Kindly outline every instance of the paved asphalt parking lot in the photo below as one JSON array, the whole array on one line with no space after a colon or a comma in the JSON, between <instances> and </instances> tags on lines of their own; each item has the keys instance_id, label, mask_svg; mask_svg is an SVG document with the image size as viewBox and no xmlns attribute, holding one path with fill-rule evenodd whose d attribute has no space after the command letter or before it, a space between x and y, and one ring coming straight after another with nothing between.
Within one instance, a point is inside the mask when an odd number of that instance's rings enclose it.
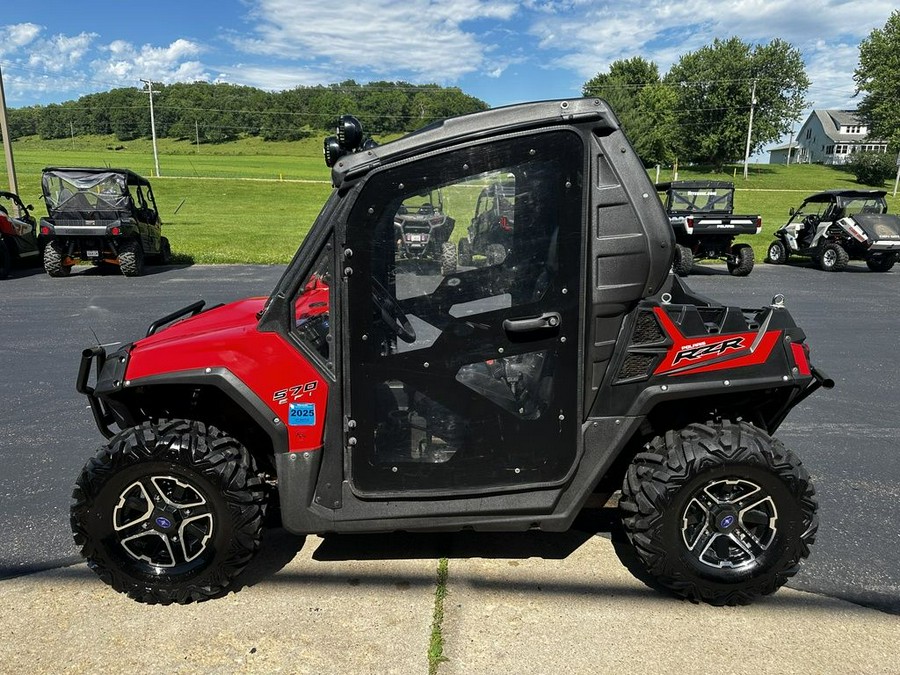
<instances>
[{"instance_id":1,"label":"paved asphalt parking lot","mask_svg":"<svg viewBox=\"0 0 900 675\"><path fill-rule=\"evenodd\" d=\"M900 267L886 274L872 273L856 262L846 272L827 274L803 265L780 267L759 264L748 278L734 278L715 265L688 278L691 288L723 303L752 307L767 305L776 293L783 293L796 322L806 331L814 363L836 381L834 390L819 391L793 411L776 435L799 454L815 480L820 502L820 530L812 555L789 585L900 614L900 468L897 458L900 433L900 398L898 358ZM133 340L143 335L151 321L200 298L211 305L253 295L267 295L285 268L252 266L152 267L142 278L126 278L81 267L68 279L50 279L39 270L19 270L0 284L0 341L4 374L0 382L0 523L0 579L78 562L68 525L69 500L74 480L85 461L104 440L95 428L85 399L73 390L81 350L91 344ZM342 546L346 556L353 557L353 537L346 537Z\"/></svg>"}]
</instances>

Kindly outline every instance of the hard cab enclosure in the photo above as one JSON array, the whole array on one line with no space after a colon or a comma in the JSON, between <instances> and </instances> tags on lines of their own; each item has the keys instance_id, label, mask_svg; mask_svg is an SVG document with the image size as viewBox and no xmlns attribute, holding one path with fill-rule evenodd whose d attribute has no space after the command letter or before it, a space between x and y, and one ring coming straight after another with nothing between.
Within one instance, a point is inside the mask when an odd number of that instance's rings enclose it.
<instances>
[{"instance_id":1,"label":"hard cab enclosure","mask_svg":"<svg viewBox=\"0 0 900 675\"><path fill-rule=\"evenodd\" d=\"M142 599L167 602L201 599L219 591L259 544L258 524L267 489L275 492L285 528L297 533L409 530L566 530L591 494L619 489L638 451L674 432L721 438L769 438L792 407L826 381L809 363L804 335L781 304L745 311L696 297L669 273L673 256L672 230L643 168L609 109L598 99L530 103L447 120L396 141L339 157L333 166L334 191L272 295L202 311L202 302L155 322L145 337L108 356L101 347L85 351L77 387L88 395L99 428L113 440L96 462L116 467L98 481L90 464L80 478L72 518L77 540L94 566L122 571L109 583ZM445 273L408 273L395 239L395 215L404 201L440 188L448 218L470 220L478 194L499 181L515 191L514 227L502 258ZM758 544L751 555L725 535L691 524L691 549L712 574L765 561L781 573L784 561L766 549L790 540L803 552L816 528L811 511L775 532L775 504L784 511L780 486L768 500L740 501L769 485L750 468L750 479L711 477L701 480L720 507L681 505L677 521L686 529L701 507L736 522L753 508L757 524L745 526ZM211 449L243 457L239 494L240 523L229 521L209 485L227 480L208 466ZM222 518L246 534L246 556L219 563L211 542L222 533ZM114 482L120 456L176 457L179 470L122 468L128 477ZM200 562L224 573L211 588L196 580ZM103 503L116 527L104 529L91 518ZM811 491L801 474L792 488ZM715 593L721 603L745 599ZM633 492L623 500L642 509Z\"/></svg>"}]
</instances>

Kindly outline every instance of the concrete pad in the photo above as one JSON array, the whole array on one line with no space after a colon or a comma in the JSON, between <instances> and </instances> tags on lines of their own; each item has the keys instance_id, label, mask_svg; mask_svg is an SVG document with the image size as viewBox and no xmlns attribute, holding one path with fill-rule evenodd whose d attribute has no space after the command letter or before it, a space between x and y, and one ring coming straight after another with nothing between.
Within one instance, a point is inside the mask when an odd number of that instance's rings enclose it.
<instances>
[{"instance_id":1,"label":"concrete pad","mask_svg":"<svg viewBox=\"0 0 900 675\"><path fill-rule=\"evenodd\" d=\"M624 672L678 673L838 673L897 672L900 667L900 618L827 597L784 589L747 607L719 608L672 599L643 585L620 563L609 540L594 535L563 560L491 558L451 559L443 629L445 663L440 665L439 675L486 673L601 673ZM576 532L558 536L578 539Z\"/></svg>"},{"instance_id":2,"label":"concrete pad","mask_svg":"<svg viewBox=\"0 0 900 675\"><path fill-rule=\"evenodd\" d=\"M267 533L262 552L238 580L245 587L222 598L193 605L145 606L113 591L82 564L0 582L0 672L122 673L127 672L184 673L426 673L437 569L436 559L401 560L321 561L312 558L324 540L315 537L297 538L278 531Z\"/></svg>"}]
</instances>

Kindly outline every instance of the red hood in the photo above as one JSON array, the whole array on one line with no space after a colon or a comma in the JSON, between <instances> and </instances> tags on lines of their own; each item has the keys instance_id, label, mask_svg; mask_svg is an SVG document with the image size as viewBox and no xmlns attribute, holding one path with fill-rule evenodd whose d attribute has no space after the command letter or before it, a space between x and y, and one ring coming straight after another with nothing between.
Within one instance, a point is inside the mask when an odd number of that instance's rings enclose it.
<instances>
[{"instance_id":1,"label":"red hood","mask_svg":"<svg viewBox=\"0 0 900 675\"><path fill-rule=\"evenodd\" d=\"M256 334L257 316L264 306L267 298L257 297L239 301L211 309L189 318L177 322L155 334L135 342L132 349L127 375L130 380L155 374L161 370L170 371L212 367L226 367L232 370L237 362L244 359L242 344L250 333Z\"/></svg>"}]
</instances>

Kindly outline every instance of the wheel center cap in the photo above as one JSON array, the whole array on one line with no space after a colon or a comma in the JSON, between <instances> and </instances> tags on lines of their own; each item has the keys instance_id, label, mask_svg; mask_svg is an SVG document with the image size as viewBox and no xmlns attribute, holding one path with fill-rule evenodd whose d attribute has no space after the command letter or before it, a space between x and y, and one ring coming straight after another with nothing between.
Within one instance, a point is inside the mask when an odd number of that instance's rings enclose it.
<instances>
[{"instance_id":1,"label":"wheel center cap","mask_svg":"<svg viewBox=\"0 0 900 675\"><path fill-rule=\"evenodd\" d=\"M179 524L182 519L177 511L173 509L163 507L155 509L150 520L155 530L164 533L170 533L177 529Z\"/></svg>"},{"instance_id":2,"label":"wheel center cap","mask_svg":"<svg viewBox=\"0 0 900 675\"><path fill-rule=\"evenodd\" d=\"M738 518L736 513L731 510L723 510L714 515L713 520L713 525L717 532L722 533L728 533L734 530L738 523Z\"/></svg>"}]
</instances>

